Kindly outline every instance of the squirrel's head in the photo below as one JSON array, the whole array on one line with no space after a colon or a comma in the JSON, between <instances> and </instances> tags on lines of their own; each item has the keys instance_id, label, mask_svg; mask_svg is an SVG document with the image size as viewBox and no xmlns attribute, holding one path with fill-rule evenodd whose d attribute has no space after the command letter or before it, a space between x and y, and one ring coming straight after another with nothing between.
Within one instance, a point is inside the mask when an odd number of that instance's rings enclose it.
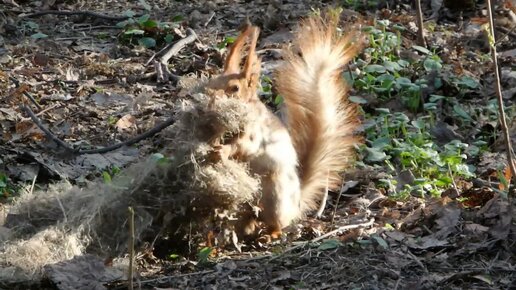
<instances>
[{"instance_id":1,"label":"squirrel's head","mask_svg":"<svg viewBox=\"0 0 516 290\"><path fill-rule=\"evenodd\" d=\"M229 97L238 98L247 101L258 97L256 91L259 83L261 62L256 53L256 48L259 31L258 27L247 24L234 42L226 59L223 74L211 80L207 86L208 90L215 92L214 97L222 95ZM247 38L250 38L249 51L242 71L240 66L243 48L246 42Z\"/></svg>"}]
</instances>

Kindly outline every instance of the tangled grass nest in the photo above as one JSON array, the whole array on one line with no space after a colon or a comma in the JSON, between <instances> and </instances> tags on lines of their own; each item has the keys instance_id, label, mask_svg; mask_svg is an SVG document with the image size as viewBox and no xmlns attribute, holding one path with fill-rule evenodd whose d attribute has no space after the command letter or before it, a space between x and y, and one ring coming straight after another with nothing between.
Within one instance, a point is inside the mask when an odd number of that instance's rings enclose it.
<instances>
[{"instance_id":1,"label":"tangled grass nest","mask_svg":"<svg viewBox=\"0 0 516 290\"><path fill-rule=\"evenodd\" d=\"M64 182L52 185L48 190L23 195L15 203L7 216L1 237L3 242L0 251L0 281L33 280L41 276L46 265L69 260L78 255L93 254L100 256L117 256L126 252L129 238L128 223L128 208L133 207L136 240L140 242L149 242L157 236L175 232L175 237L189 235L188 239L195 239L190 233L197 233L198 242L202 241L207 230L217 228L222 232L234 231L235 220L256 201L260 186L259 179L250 174L246 164L230 160L211 162L212 147L209 143L214 139L238 133L245 124L254 121L254 116L247 106L236 100L222 98L210 103L210 98L201 93L196 93L189 98L178 101L175 111L176 122L162 134L167 145L164 151L129 167L112 179L110 183L98 182L82 189ZM226 236L219 234L219 246L229 241Z\"/></svg>"}]
</instances>

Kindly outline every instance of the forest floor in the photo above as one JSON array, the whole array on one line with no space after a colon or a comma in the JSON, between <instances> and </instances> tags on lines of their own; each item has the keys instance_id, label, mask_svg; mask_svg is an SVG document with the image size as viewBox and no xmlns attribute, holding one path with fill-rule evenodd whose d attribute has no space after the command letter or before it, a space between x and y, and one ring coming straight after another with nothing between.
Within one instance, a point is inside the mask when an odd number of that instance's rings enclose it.
<instances>
[{"instance_id":1,"label":"forest floor","mask_svg":"<svg viewBox=\"0 0 516 290\"><path fill-rule=\"evenodd\" d=\"M423 1L427 47L417 45L416 10L404 1L384 1L382 8L373 1L340 1L347 4L341 16L343 30L358 22L370 36L369 44L346 71L346 77L352 84L350 99L362 106L365 142L358 150L359 160L354 168L345 173L341 192L331 193L321 218L309 217L293 226L282 240L267 244L247 245L242 248L214 248L203 245L183 244L177 247L160 237L140 243L155 245L137 253L136 286L147 289L516 289L516 218L507 183L510 178L496 101L494 69L484 28L483 3L453 7L431 11L431 1ZM166 120L183 92L177 81L184 76L213 75L220 71L227 48L247 17L262 30L258 47L263 60L262 98L274 110L278 105L271 74L280 57L278 50L290 40L298 20L329 4L324 1L303 0L253 1L224 0L212 1L5 1L0 1L0 194L3 206L1 236L4 243L10 204L25 190L43 192L53 183L65 181L77 186L107 181L130 165L168 146L159 133L129 146L103 153L70 155L47 136L19 105L30 106L45 127L74 148L95 148L123 142ZM126 289L125 274L111 267L111 262L86 255L75 258L78 267L64 267L57 263L45 268L39 281L0 281L10 289ZM501 7L496 10L496 31L503 95L512 145L516 146L516 57L515 8L510 1L498 1ZM168 82L158 82L151 57L167 45L188 36L188 27L194 30L198 38L180 50L168 61L172 75ZM75 13L47 13L51 11L71 11Z\"/></svg>"}]
</instances>

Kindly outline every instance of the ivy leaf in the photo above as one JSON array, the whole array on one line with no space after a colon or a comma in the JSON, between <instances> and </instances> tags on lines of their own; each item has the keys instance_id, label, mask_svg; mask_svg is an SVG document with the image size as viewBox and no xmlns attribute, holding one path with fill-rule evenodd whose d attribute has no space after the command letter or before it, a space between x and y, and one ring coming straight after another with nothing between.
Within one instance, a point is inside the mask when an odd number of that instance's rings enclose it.
<instances>
[{"instance_id":1,"label":"ivy leaf","mask_svg":"<svg viewBox=\"0 0 516 290\"><path fill-rule=\"evenodd\" d=\"M426 71L437 71L441 69L442 68L442 64L439 62L433 59L429 58L426 58L423 64Z\"/></svg>"},{"instance_id":2,"label":"ivy leaf","mask_svg":"<svg viewBox=\"0 0 516 290\"><path fill-rule=\"evenodd\" d=\"M374 65L367 65L364 69L365 72L370 73L385 73L387 70L384 66L380 65L372 64Z\"/></svg>"},{"instance_id":3,"label":"ivy leaf","mask_svg":"<svg viewBox=\"0 0 516 290\"><path fill-rule=\"evenodd\" d=\"M335 249L341 246L342 246L342 244L339 240L333 239L328 239L321 243L317 249L320 250L326 250Z\"/></svg>"},{"instance_id":4,"label":"ivy leaf","mask_svg":"<svg viewBox=\"0 0 516 290\"><path fill-rule=\"evenodd\" d=\"M49 37L47 36L49 35L39 32L38 33L32 34L31 37L33 39L41 39Z\"/></svg>"},{"instance_id":5,"label":"ivy leaf","mask_svg":"<svg viewBox=\"0 0 516 290\"><path fill-rule=\"evenodd\" d=\"M142 37L144 38L140 38L138 41L139 44L145 46L147 48L155 47L156 45L156 40L154 38L148 37Z\"/></svg>"},{"instance_id":6,"label":"ivy leaf","mask_svg":"<svg viewBox=\"0 0 516 290\"><path fill-rule=\"evenodd\" d=\"M427 55L431 54L431 51L424 47L416 45L413 45L412 48L415 49L415 50Z\"/></svg>"},{"instance_id":7,"label":"ivy leaf","mask_svg":"<svg viewBox=\"0 0 516 290\"><path fill-rule=\"evenodd\" d=\"M366 104L369 102L366 99L358 96L351 96L348 98L351 102L355 103L360 104Z\"/></svg>"},{"instance_id":8,"label":"ivy leaf","mask_svg":"<svg viewBox=\"0 0 516 290\"><path fill-rule=\"evenodd\" d=\"M380 150L381 149L366 147L365 150L366 150L368 154L367 155L366 160L370 162L379 162L385 160L387 157L386 153Z\"/></svg>"},{"instance_id":9,"label":"ivy leaf","mask_svg":"<svg viewBox=\"0 0 516 290\"><path fill-rule=\"evenodd\" d=\"M473 121L472 117L459 105L454 105L453 108L454 112L459 116L467 120L472 121Z\"/></svg>"},{"instance_id":10,"label":"ivy leaf","mask_svg":"<svg viewBox=\"0 0 516 290\"><path fill-rule=\"evenodd\" d=\"M145 10L150 11L152 7L144 0L139 0L139 3L143 6Z\"/></svg>"},{"instance_id":11,"label":"ivy leaf","mask_svg":"<svg viewBox=\"0 0 516 290\"><path fill-rule=\"evenodd\" d=\"M125 31L124 34L127 35L143 35L145 32L143 30L139 29L132 29Z\"/></svg>"}]
</instances>

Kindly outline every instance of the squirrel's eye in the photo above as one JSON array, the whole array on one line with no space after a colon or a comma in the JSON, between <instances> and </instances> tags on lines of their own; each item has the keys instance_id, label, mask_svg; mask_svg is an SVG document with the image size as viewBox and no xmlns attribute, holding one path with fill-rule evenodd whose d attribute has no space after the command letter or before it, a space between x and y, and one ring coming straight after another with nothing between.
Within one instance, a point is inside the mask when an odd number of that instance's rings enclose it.
<instances>
[{"instance_id":1,"label":"squirrel's eye","mask_svg":"<svg viewBox=\"0 0 516 290\"><path fill-rule=\"evenodd\" d=\"M229 86L227 90L228 90L228 93L237 93L239 90L239 86L237 85L232 85L230 86Z\"/></svg>"}]
</instances>

